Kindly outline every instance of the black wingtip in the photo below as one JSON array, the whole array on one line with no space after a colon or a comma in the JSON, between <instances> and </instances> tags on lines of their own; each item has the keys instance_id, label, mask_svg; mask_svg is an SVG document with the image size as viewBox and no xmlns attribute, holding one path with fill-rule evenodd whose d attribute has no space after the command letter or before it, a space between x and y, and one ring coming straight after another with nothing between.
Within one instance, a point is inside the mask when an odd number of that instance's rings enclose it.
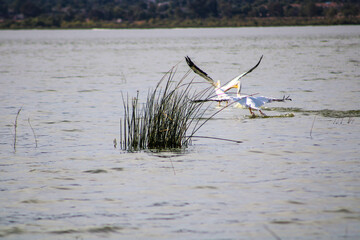
<instances>
[{"instance_id":1,"label":"black wingtip","mask_svg":"<svg viewBox=\"0 0 360 240\"><path fill-rule=\"evenodd\" d=\"M291 99L289 94L286 98L285 94L283 97L283 101L288 100L288 101L292 101L292 99Z\"/></svg>"},{"instance_id":2,"label":"black wingtip","mask_svg":"<svg viewBox=\"0 0 360 240\"><path fill-rule=\"evenodd\" d=\"M190 67L193 66L194 66L194 64L188 56L186 56L185 59L187 63Z\"/></svg>"},{"instance_id":3,"label":"black wingtip","mask_svg":"<svg viewBox=\"0 0 360 240\"><path fill-rule=\"evenodd\" d=\"M185 58L188 65L191 69L195 72L194 68L198 69L199 71L206 75L206 73L205 73L194 64L196 63L192 62L193 61L189 58L191 57L186 56Z\"/></svg>"},{"instance_id":4,"label":"black wingtip","mask_svg":"<svg viewBox=\"0 0 360 240\"><path fill-rule=\"evenodd\" d=\"M210 78L207 74L198 67L195 64L187 55L185 58L188 65L194 72L198 74L202 74L204 78L204 76L205 76L209 78Z\"/></svg>"}]
</instances>

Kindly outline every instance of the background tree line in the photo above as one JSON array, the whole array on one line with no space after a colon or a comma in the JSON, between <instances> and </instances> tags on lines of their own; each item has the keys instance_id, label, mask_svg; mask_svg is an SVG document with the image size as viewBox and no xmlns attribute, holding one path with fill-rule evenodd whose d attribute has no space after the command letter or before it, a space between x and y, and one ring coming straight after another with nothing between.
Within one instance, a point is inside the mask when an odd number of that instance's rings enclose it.
<instances>
[{"instance_id":1,"label":"background tree line","mask_svg":"<svg viewBox=\"0 0 360 240\"><path fill-rule=\"evenodd\" d=\"M61 27L64 22L89 22L110 21L119 23L123 22L173 20L179 21L196 19L205 21L210 18L213 21L217 19L223 19L268 18L297 17L320 17L325 18L348 17L358 17L360 13L360 3L356 0L339 0L335 1L315 0L298 1L296 0L0 0L0 21L4 28L20 22L24 26L28 25L37 27Z\"/></svg>"}]
</instances>

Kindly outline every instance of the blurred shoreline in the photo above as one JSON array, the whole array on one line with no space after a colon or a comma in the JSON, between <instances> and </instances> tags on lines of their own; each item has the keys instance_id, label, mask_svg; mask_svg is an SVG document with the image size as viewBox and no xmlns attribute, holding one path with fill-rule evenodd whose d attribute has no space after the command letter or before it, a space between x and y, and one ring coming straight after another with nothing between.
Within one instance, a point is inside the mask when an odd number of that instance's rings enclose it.
<instances>
[{"instance_id":1,"label":"blurred shoreline","mask_svg":"<svg viewBox=\"0 0 360 240\"><path fill-rule=\"evenodd\" d=\"M354 16L352 17L336 17L332 18L328 17L270 17L262 18L258 17L248 18L240 18L236 17L232 18L218 18L196 19L153 19L138 21L96 21L87 19L83 21L68 21L54 22L53 19L34 18L30 18L22 20L0 20L0 29L4 30L19 29L80 29L103 28L113 29L144 28L196 28L219 27L244 27L289 26L330 25L356 25L360 24L360 16Z\"/></svg>"}]
</instances>

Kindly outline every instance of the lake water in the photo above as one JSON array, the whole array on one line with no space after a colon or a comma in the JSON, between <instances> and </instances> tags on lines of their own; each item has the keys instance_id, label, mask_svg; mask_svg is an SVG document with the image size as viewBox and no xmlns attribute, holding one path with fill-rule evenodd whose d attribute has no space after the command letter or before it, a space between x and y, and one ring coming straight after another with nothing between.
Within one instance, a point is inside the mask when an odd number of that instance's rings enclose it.
<instances>
[{"instance_id":1,"label":"lake water","mask_svg":"<svg viewBox=\"0 0 360 240\"><path fill-rule=\"evenodd\" d=\"M304 27L132 30L40 30L0 31L0 228L0 237L7 239L270 239L360 239L360 26L326 26L322 27ZM189 70L183 57L188 55L213 78L225 82L254 66L262 54L264 58L258 68L243 79L242 92L277 97L290 94L292 102L267 104L264 112L273 117L293 112L294 117L249 119L249 110L232 107L226 108L205 125L197 135L242 140L241 144L209 139L195 139L185 151L156 153L147 152L127 153L113 146L114 137L119 141L119 119L123 113L121 92L133 97L139 89L140 101L145 101L147 94L171 67L178 64L176 75L179 79ZM207 83L193 72L187 77L201 83L199 89L208 87ZM14 150L14 121L20 108L17 124L17 142ZM220 109L213 102L209 108L210 114Z\"/></svg>"}]
</instances>

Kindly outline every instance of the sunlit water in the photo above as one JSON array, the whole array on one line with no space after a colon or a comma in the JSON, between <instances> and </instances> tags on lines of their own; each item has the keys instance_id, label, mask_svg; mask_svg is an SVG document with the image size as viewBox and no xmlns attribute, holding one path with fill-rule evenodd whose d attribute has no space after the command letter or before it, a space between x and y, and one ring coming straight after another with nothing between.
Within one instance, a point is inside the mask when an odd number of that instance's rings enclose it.
<instances>
[{"instance_id":1,"label":"sunlit water","mask_svg":"<svg viewBox=\"0 0 360 240\"><path fill-rule=\"evenodd\" d=\"M338 26L334 27L306 27L131 30L0 31L0 182L0 236L9 239L279 239L360 239L360 69L360 26ZM178 63L176 78L180 78L189 70L183 58L188 55L213 78L224 82L249 69L264 55L263 61L257 69L242 80L242 91L249 94L259 93L266 96L279 97L290 95L293 102L267 104L264 112L273 117L293 112L294 117L250 119L248 110L229 107L218 114L201 129L198 135L241 140L242 144L206 139L194 139L191 146L180 153L126 153L113 146L113 138L119 139L119 119L123 113L121 92L133 97L139 89L140 100L145 101L147 94L170 68ZM192 73L187 77L201 83L198 88L209 87L203 79ZM20 108L17 124L17 142L14 150L14 121ZM209 114L219 110L214 103Z\"/></svg>"}]
</instances>

